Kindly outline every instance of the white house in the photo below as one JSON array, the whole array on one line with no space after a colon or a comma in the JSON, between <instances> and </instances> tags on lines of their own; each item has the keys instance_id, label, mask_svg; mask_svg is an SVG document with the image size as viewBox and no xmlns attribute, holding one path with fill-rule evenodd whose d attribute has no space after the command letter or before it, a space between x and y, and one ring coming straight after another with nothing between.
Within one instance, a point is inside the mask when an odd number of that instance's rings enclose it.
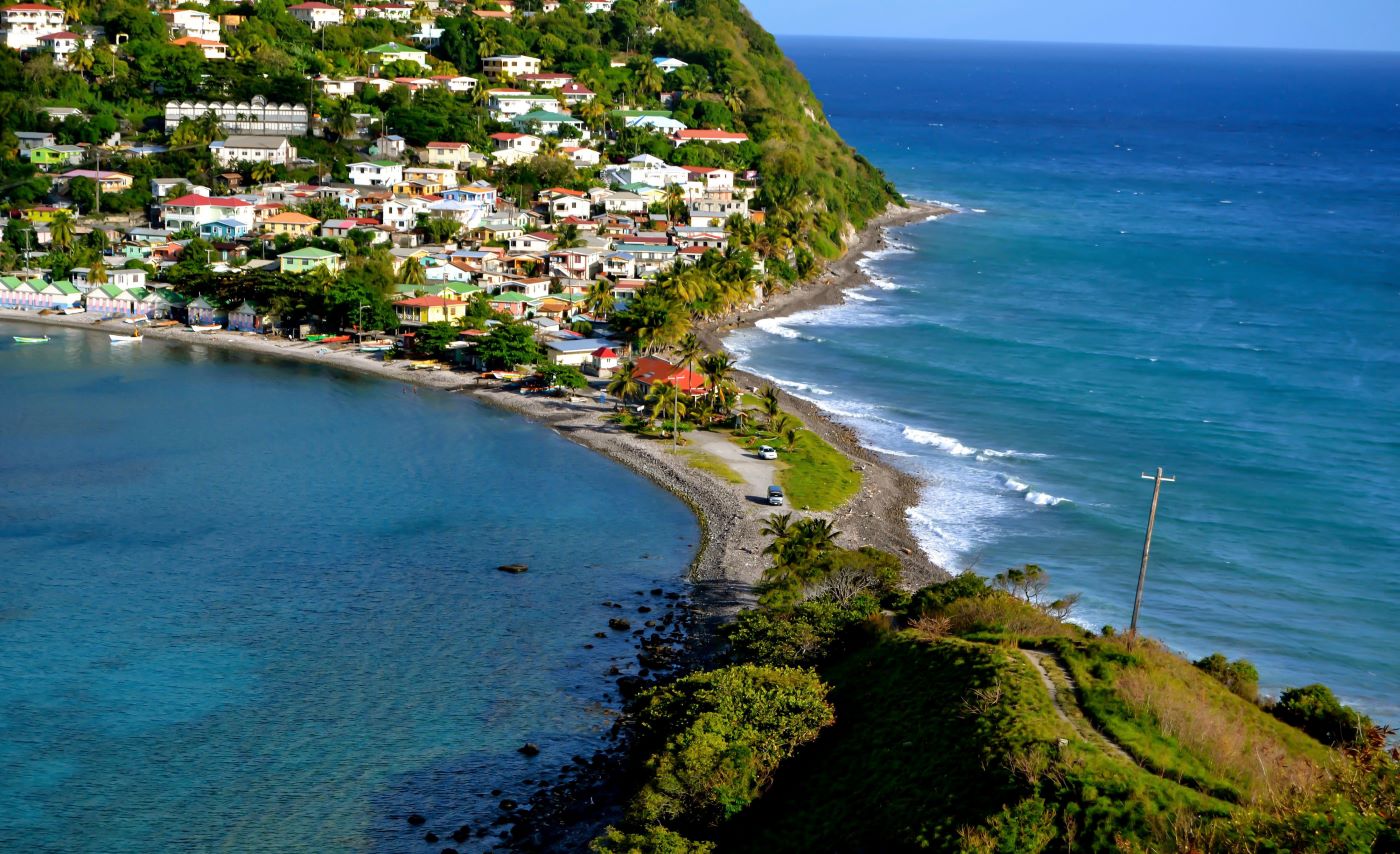
<instances>
[{"instance_id":1,"label":"white house","mask_svg":"<svg viewBox=\"0 0 1400 854\"><path fill-rule=\"evenodd\" d=\"M172 45L178 47L191 46L197 48L203 55L205 59L222 60L227 58L228 46L222 42L190 36L184 36L171 41Z\"/></svg>"},{"instance_id":2,"label":"white house","mask_svg":"<svg viewBox=\"0 0 1400 854\"><path fill-rule=\"evenodd\" d=\"M682 167L673 166L652 155L642 154L630 159L624 164L605 167L602 171L603 180L615 185L646 184L656 187L663 188L672 184L686 184L690 179L690 173Z\"/></svg>"},{"instance_id":3,"label":"white house","mask_svg":"<svg viewBox=\"0 0 1400 854\"><path fill-rule=\"evenodd\" d=\"M205 12L183 9L172 9L161 12L171 36L186 36L216 42L220 41L220 27L217 21Z\"/></svg>"},{"instance_id":4,"label":"white house","mask_svg":"<svg viewBox=\"0 0 1400 854\"><path fill-rule=\"evenodd\" d=\"M468 144L464 142L429 142L425 147L427 162L431 165L452 168L459 168L469 165L472 153Z\"/></svg>"},{"instance_id":5,"label":"white house","mask_svg":"<svg viewBox=\"0 0 1400 854\"><path fill-rule=\"evenodd\" d=\"M392 62L406 62L413 63L424 69L428 68L427 52L421 49L410 47L394 42L390 42L367 49L365 52L378 68Z\"/></svg>"},{"instance_id":6,"label":"white house","mask_svg":"<svg viewBox=\"0 0 1400 854\"><path fill-rule=\"evenodd\" d=\"M352 183L358 186L390 187L403 181L403 166L397 162L386 160L378 161L365 161L349 164L349 176Z\"/></svg>"},{"instance_id":7,"label":"white house","mask_svg":"<svg viewBox=\"0 0 1400 854\"><path fill-rule=\"evenodd\" d=\"M542 61L538 58L521 55L498 55L485 58L483 62L483 69L490 76L502 78L513 77L523 74L539 73Z\"/></svg>"},{"instance_id":8,"label":"white house","mask_svg":"<svg viewBox=\"0 0 1400 854\"><path fill-rule=\"evenodd\" d=\"M52 53L56 64L61 67L66 67L68 59L81 45L90 49L94 43L92 37L79 35L70 31L60 31L39 37L39 47Z\"/></svg>"},{"instance_id":9,"label":"white house","mask_svg":"<svg viewBox=\"0 0 1400 854\"><path fill-rule=\"evenodd\" d=\"M339 8L328 3L312 1L289 6L286 10L299 20L307 24L314 30L319 30L327 26L343 24L343 11Z\"/></svg>"},{"instance_id":10,"label":"white house","mask_svg":"<svg viewBox=\"0 0 1400 854\"><path fill-rule=\"evenodd\" d=\"M5 46L15 50L26 50L39 46L41 36L64 30L65 13L62 9L38 3L18 3L0 9L0 32Z\"/></svg>"},{"instance_id":11,"label":"white house","mask_svg":"<svg viewBox=\"0 0 1400 854\"><path fill-rule=\"evenodd\" d=\"M672 72L688 66L688 63L675 58L665 57L655 57L652 61L657 68L668 74Z\"/></svg>"},{"instance_id":12,"label":"white house","mask_svg":"<svg viewBox=\"0 0 1400 854\"><path fill-rule=\"evenodd\" d=\"M241 199L229 197L212 197L196 194L188 194L162 204L162 217L166 227L175 231L188 227L197 229L201 225L225 219L233 219L244 223L251 229L254 223L255 209L253 204Z\"/></svg>"},{"instance_id":13,"label":"white house","mask_svg":"<svg viewBox=\"0 0 1400 854\"><path fill-rule=\"evenodd\" d=\"M527 134L502 132L491 135L495 149L492 155L496 162L508 164L532 157L540 151L541 139L536 136Z\"/></svg>"},{"instance_id":14,"label":"white house","mask_svg":"<svg viewBox=\"0 0 1400 854\"><path fill-rule=\"evenodd\" d=\"M209 148L219 166L228 167L240 162L267 162L287 166L296 158L297 153L286 137L243 135L233 135L224 140L217 140L210 143Z\"/></svg>"},{"instance_id":15,"label":"white house","mask_svg":"<svg viewBox=\"0 0 1400 854\"><path fill-rule=\"evenodd\" d=\"M745 134L711 129L689 129L685 130L679 130L672 134L671 138L677 146L690 142L722 144L738 144L746 141L750 138Z\"/></svg>"},{"instance_id":16,"label":"white house","mask_svg":"<svg viewBox=\"0 0 1400 854\"><path fill-rule=\"evenodd\" d=\"M570 217L586 218L591 215L592 204L590 199L582 194L555 192L549 200L548 204L551 216L554 222Z\"/></svg>"},{"instance_id":17,"label":"white house","mask_svg":"<svg viewBox=\"0 0 1400 854\"><path fill-rule=\"evenodd\" d=\"M574 167L587 167L598 166L602 157L598 151L586 147L574 146L560 146L559 152L570 158Z\"/></svg>"}]
</instances>

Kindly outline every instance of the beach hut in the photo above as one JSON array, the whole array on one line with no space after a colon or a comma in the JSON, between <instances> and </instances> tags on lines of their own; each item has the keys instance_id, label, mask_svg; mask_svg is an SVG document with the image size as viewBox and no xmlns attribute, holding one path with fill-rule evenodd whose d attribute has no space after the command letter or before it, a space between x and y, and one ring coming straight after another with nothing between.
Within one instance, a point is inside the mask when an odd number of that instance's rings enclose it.
<instances>
[{"instance_id":1,"label":"beach hut","mask_svg":"<svg viewBox=\"0 0 1400 854\"><path fill-rule=\"evenodd\" d=\"M269 332L272 326L271 319L267 314L259 310L255 305L248 301L245 301L228 313L227 328L231 330L261 333Z\"/></svg>"},{"instance_id":2,"label":"beach hut","mask_svg":"<svg viewBox=\"0 0 1400 854\"><path fill-rule=\"evenodd\" d=\"M148 290L141 301L141 314L153 320L171 318L184 306L185 300L172 290L161 288Z\"/></svg>"},{"instance_id":3,"label":"beach hut","mask_svg":"<svg viewBox=\"0 0 1400 854\"><path fill-rule=\"evenodd\" d=\"M199 296L189 302L187 306L188 323L194 325L225 324L228 316L226 311L218 307L202 296Z\"/></svg>"},{"instance_id":4,"label":"beach hut","mask_svg":"<svg viewBox=\"0 0 1400 854\"><path fill-rule=\"evenodd\" d=\"M143 301L147 294L145 288L134 288L124 289L112 284L105 284L93 287L87 294L86 301L87 311L105 317L129 317L144 316L145 307Z\"/></svg>"},{"instance_id":5,"label":"beach hut","mask_svg":"<svg viewBox=\"0 0 1400 854\"><path fill-rule=\"evenodd\" d=\"M40 281L33 282L32 286L36 292L36 304L42 308L66 308L81 304L82 300L82 295L78 287L68 280L61 280L46 284Z\"/></svg>"},{"instance_id":6,"label":"beach hut","mask_svg":"<svg viewBox=\"0 0 1400 854\"><path fill-rule=\"evenodd\" d=\"M2 276L0 280L0 308L8 308L12 309L21 307L21 280L13 276Z\"/></svg>"}]
</instances>

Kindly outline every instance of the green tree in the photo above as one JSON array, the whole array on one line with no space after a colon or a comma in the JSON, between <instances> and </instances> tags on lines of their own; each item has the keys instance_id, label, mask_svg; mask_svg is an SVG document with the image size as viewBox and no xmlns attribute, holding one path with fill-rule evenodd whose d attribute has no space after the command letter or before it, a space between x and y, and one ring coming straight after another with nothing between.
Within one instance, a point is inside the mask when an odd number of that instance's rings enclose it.
<instances>
[{"instance_id":1,"label":"green tree","mask_svg":"<svg viewBox=\"0 0 1400 854\"><path fill-rule=\"evenodd\" d=\"M610 379L606 388L607 392L622 401L626 402L636 397L640 391L641 387L635 376L636 368L635 360L626 360L621 362Z\"/></svg>"},{"instance_id":2,"label":"green tree","mask_svg":"<svg viewBox=\"0 0 1400 854\"><path fill-rule=\"evenodd\" d=\"M422 263L416 259L411 258L404 261L400 273L401 280L403 284L421 287L425 287L427 283L426 270Z\"/></svg>"},{"instance_id":3,"label":"green tree","mask_svg":"<svg viewBox=\"0 0 1400 854\"><path fill-rule=\"evenodd\" d=\"M1258 698L1258 686L1259 676L1256 668L1247 660L1241 659L1231 662L1221 653L1214 653L1195 662L1195 666L1218 680L1234 693L1251 702L1256 702Z\"/></svg>"},{"instance_id":4,"label":"green tree","mask_svg":"<svg viewBox=\"0 0 1400 854\"><path fill-rule=\"evenodd\" d=\"M604 279L600 279L590 284L585 294L584 306L590 315L597 319L606 319L612 312L616 304L615 287L611 281Z\"/></svg>"},{"instance_id":5,"label":"green tree","mask_svg":"<svg viewBox=\"0 0 1400 854\"><path fill-rule=\"evenodd\" d=\"M50 223L50 239L53 246L60 250L66 250L72 246L76 233L76 224L72 216L68 211L61 210L55 213Z\"/></svg>"},{"instance_id":6,"label":"green tree","mask_svg":"<svg viewBox=\"0 0 1400 854\"><path fill-rule=\"evenodd\" d=\"M542 356L542 352L534 336L534 329L527 324L512 322L495 325L477 346L477 354L489 369L513 369L518 366L537 363Z\"/></svg>"},{"instance_id":7,"label":"green tree","mask_svg":"<svg viewBox=\"0 0 1400 854\"><path fill-rule=\"evenodd\" d=\"M414 339L414 347L420 354L432 358L438 358L446 351L447 345L460 340L458 335L459 329L454 323L439 321L425 324L418 329Z\"/></svg>"},{"instance_id":8,"label":"green tree","mask_svg":"<svg viewBox=\"0 0 1400 854\"><path fill-rule=\"evenodd\" d=\"M1373 724L1369 718L1341 703L1327 686L1319 684L1284 690L1271 711L1279 719L1302 730L1323 743L1337 746L1354 745L1360 743L1366 732Z\"/></svg>"},{"instance_id":9,"label":"green tree","mask_svg":"<svg viewBox=\"0 0 1400 854\"><path fill-rule=\"evenodd\" d=\"M570 389L583 389L588 387L588 380L577 367L567 365L549 364L540 366L537 372L551 387L560 387Z\"/></svg>"}]
</instances>

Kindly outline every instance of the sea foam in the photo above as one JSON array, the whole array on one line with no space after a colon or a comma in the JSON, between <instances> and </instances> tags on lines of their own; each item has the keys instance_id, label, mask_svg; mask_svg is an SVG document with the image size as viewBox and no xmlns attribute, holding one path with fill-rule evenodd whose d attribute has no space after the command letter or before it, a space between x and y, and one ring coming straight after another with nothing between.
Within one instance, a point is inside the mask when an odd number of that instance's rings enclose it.
<instances>
[{"instance_id":1,"label":"sea foam","mask_svg":"<svg viewBox=\"0 0 1400 854\"><path fill-rule=\"evenodd\" d=\"M1071 499L1055 496L1045 492L1037 491L1030 491L1025 493L1025 500L1029 503L1039 506L1057 506L1064 503L1072 503Z\"/></svg>"},{"instance_id":2,"label":"sea foam","mask_svg":"<svg viewBox=\"0 0 1400 854\"><path fill-rule=\"evenodd\" d=\"M977 449L965 445L956 439L931 431L909 427L905 427L902 432L904 438L916 443L935 447L955 456L970 456L977 453Z\"/></svg>"}]
</instances>

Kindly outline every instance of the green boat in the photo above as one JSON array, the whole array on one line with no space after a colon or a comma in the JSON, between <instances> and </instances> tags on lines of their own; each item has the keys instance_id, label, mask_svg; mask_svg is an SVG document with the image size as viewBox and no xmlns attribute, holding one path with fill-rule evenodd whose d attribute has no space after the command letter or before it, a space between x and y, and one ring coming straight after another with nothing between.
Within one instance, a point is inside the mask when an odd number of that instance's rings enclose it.
<instances>
[{"instance_id":1,"label":"green boat","mask_svg":"<svg viewBox=\"0 0 1400 854\"><path fill-rule=\"evenodd\" d=\"M331 337L329 334L314 334L305 336L304 340L308 342L318 343L326 338Z\"/></svg>"},{"instance_id":2,"label":"green boat","mask_svg":"<svg viewBox=\"0 0 1400 854\"><path fill-rule=\"evenodd\" d=\"M27 344L47 343L50 340L48 336L40 337L35 337L13 336L14 343Z\"/></svg>"}]
</instances>

